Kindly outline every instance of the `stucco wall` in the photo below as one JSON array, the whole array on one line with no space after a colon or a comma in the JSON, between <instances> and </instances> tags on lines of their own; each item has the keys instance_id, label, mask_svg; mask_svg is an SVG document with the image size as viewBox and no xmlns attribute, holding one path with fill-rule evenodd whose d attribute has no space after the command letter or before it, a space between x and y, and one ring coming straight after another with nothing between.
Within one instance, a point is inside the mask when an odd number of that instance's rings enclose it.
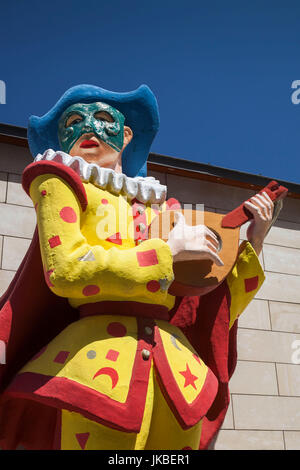
<instances>
[{"instance_id":1,"label":"stucco wall","mask_svg":"<svg viewBox=\"0 0 300 470\"><path fill-rule=\"evenodd\" d=\"M238 364L231 382L231 403L225 420L214 445L214 449L300 449L300 351L300 316L300 200L288 198L278 220L268 236L260 258L266 274L266 280L255 299L240 318L238 334ZM31 202L20 186L20 176L23 169L32 159L27 149L0 143L0 295L7 288L29 245L35 225L35 212ZM247 190L175 175L151 173L168 186L168 196L177 198L182 203L203 203L211 210L225 213L238 205L255 192ZM245 238L246 226L241 229L241 238Z\"/></svg>"}]
</instances>

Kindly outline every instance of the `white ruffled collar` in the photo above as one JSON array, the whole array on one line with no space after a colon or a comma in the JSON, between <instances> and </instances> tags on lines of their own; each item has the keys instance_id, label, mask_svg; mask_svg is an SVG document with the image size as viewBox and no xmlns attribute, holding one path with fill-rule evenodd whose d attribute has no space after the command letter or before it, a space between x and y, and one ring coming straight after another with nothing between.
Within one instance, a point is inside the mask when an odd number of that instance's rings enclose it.
<instances>
[{"instance_id":1,"label":"white ruffled collar","mask_svg":"<svg viewBox=\"0 0 300 470\"><path fill-rule=\"evenodd\" d=\"M73 157L61 151L56 151L49 149L42 154L38 154L34 161L36 162L44 160L49 161L54 161L65 165L73 169L80 177L83 182L89 182L102 189L104 189L114 194L121 194L127 196L130 200L136 198L143 203L160 204L164 202L166 198L167 187L153 177L139 177L131 178L123 174L117 173L111 169L103 168L98 165L89 163L80 157Z\"/></svg>"}]
</instances>

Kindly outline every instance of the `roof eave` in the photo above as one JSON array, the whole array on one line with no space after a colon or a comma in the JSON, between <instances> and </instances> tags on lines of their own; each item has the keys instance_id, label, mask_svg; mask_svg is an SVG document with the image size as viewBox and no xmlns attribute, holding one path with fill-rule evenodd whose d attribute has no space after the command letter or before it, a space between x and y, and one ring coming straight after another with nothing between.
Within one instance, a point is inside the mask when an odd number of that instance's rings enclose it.
<instances>
[{"instance_id":1,"label":"roof eave","mask_svg":"<svg viewBox=\"0 0 300 470\"><path fill-rule=\"evenodd\" d=\"M216 166L154 153L150 153L148 160L148 169L169 174L176 175L214 182L222 184L256 190L260 190L275 178L243 172ZM0 123L0 142L28 148L27 129L23 127ZM300 198L300 184L280 180L276 178L276 181L289 189L288 197Z\"/></svg>"}]
</instances>

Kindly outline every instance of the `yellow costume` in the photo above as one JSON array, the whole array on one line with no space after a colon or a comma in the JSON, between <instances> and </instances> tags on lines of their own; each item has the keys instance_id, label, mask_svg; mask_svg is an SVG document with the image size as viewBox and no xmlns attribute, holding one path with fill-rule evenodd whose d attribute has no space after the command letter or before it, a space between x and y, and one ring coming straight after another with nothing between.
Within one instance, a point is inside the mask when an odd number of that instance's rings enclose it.
<instances>
[{"instance_id":1,"label":"yellow costume","mask_svg":"<svg viewBox=\"0 0 300 470\"><path fill-rule=\"evenodd\" d=\"M157 213L149 201L142 203L135 199L128 199L124 193L116 194L107 187L103 190L91 182L83 182L87 197L87 209L83 211L75 191L62 177L47 173L34 178L30 187L30 194L36 209L43 266L48 286L56 295L68 298L71 305L80 310L81 319L71 324L19 372L18 376L35 384L35 399L61 410L60 445L62 449L199 449L202 419L213 402L218 390L218 381L185 337L180 329L168 322L168 316L176 298L168 294L168 288L173 280L172 255L168 245L160 239L146 239L147 228ZM264 280L264 275L254 250L246 241L241 248L238 260L227 280L233 299L230 310L230 326L255 295ZM255 284L247 288L246 282L255 279ZM168 209L165 202L160 208ZM161 425L168 421L167 429Z\"/></svg>"}]
</instances>

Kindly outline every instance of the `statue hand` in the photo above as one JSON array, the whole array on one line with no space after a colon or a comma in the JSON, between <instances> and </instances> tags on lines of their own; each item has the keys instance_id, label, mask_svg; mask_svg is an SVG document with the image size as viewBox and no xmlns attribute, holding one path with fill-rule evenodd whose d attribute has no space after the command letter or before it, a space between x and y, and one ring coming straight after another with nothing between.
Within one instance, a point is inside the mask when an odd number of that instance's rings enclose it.
<instances>
[{"instance_id":1,"label":"statue hand","mask_svg":"<svg viewBox=\"0 0 300 470\"><path fill-rule=\"evenodd\" d=\"M264 239L272 222L273 213L274 205L272 201L266 192L261 193L263 194L257 194L250 199L244 203L245 207L253 214L253 219L247 230L247 239L252 245L257 254L259 255L262 249Z\"/></svg>"},{"instance_id":2,"label":"statue hand","mask_svg":"<svg viewBox=\"0 0 300 470\"><path fill-rule=\"evenodd\" d=\"M200 225L192 226L186 225L185 219L182 213L176 211L176 224L169 234L169 238L167 242L171 250L175 262L176 260L176 256L185 252L190 252L192 251L197 252L198 258L202 256L204 260L211 260L219 266L223 266L224 264L218 255L217 250L219 243L215 234L204 225Z\"/></svg>"}]
</instances>

